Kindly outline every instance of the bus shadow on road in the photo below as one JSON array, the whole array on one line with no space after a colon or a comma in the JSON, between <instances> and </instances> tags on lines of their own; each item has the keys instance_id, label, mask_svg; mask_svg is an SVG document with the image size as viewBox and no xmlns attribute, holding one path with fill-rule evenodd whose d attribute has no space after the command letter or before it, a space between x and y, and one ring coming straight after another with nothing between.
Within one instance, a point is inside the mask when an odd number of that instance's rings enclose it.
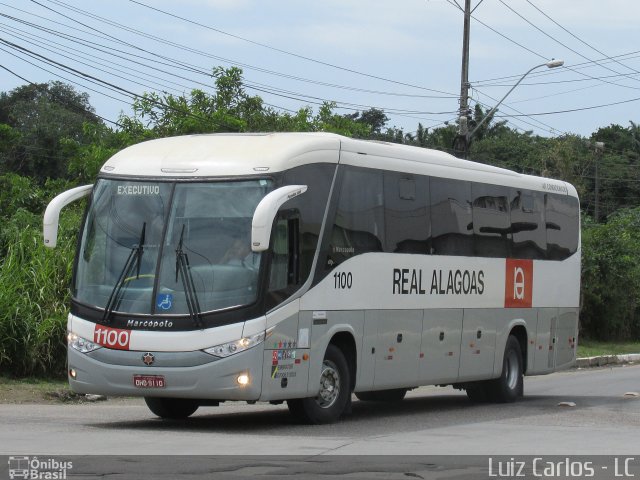
<instances>
[{"instance_id":1,"label":"bus shadow on road","mask_svg":"<svg viewBox=\"0 0 640 480\"><path fill-rule=\"evenodd\" d=\"M611 404L614 398L602 396L580 396L536 395L526 396L514 403L502 404L475 404L470 402L464 394L411 396L399 402L363 402L354 399L351 412L335 424L310 426L299 423L289 413L285 405L272 406L260 405L237 405L232 412L228 406L216 407L201 407L194 416L184 420L165 420L153 417L142 418L138 420L100 422L89 425L101 429L180 432L242 433L279 435L312 434L319 436L352 436L362 432L367 435L386 434L399 431L414 431L435 428L442 428L484 422L513 420L521 418L530 424L531 418L559 413L564 410L575 412L583 409ZM560 402L576 402L575 407L561 407Z\"/></svg>"}]
</instances>

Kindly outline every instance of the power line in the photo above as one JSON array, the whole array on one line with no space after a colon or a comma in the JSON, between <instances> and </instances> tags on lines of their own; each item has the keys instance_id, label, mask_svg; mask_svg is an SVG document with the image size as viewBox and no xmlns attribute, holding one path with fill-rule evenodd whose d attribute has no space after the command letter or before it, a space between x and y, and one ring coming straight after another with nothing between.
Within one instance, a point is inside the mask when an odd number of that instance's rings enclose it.
<instances>
[{"instance_id":1,"label":"power line","mask_svg":"<svg viewBox=\"0 0 640 480\"><path fill-rule=\"evenodd\" d=\"M16 54L1 47L0 46L0 50L6 53L19 59L24 62L29 64L54 76L62 79L68 82L81 87L87 90L94 92L111 99L130 105L131 96L130 98L128 95L129 101L124 100L105 93L101 91L97 90L63 76L55 73L37 64L23 58ZM26 55L32 58L36 58L30 55Z\"/></svg>"},{"instance_id":2,"label":"power line","mask_svg":"<svg viewBox=\"0 0 640 480\"><path fill-rule=\"evenodd\" d=\"M163 14L189 23L239 40L293 57L325 66L347 72L366 77L391 83L443 94L452 95L448 93L404 82L398 81L375 75L362 72L356 70L315 59L307 56L295 53L252 40L233 34L224 31L172 13L146 4L136 0L129 0L130 2Z\"/></svg>"},{"instance_id":3,"label":"power line","mask_svg":"<svg viewBox=\"0 0 640 480\"><path fill-rule=\"evenodd\" d=\"M220 127L234 131L238 131L238 127L233 127L210 118L205 118L195 114L187 110L183 110L148 97L144 97L138 94L89 74L68 66L13 43L6 40L0 37L0 42L10 47L30 54L73 74L98 83L109 88L123 93L137 99L145 99L159 107L175 111L200 120L209 121Z\"/></svg>"},{"instance_id":4,"label":"power line","mask_svg":"<svg viewBox=\"0 0 640 480\"><path fill-rule=\"evenodd\" d=\"M405 116L406 113L413 114L448 114L451 112L428 112L409 110L406 111L389 107L383 107L359 104L355 104L338 100L324 99L319 99L324 101L335 102L338 106L338 108L349 110L359 110L365 108L377 108L398 116ZM262 84L259 84L245 81L245 84L248 88L286 98L292 98L297 100L301 100L296 96L305 96L302 94L297 93L266 86L266 90L258 86ZM181 68L188 66L190 71L211 77L211 75L201 70L197 70L194 66L189 65L179 61ZM349 89L356 90L398 96L404 96L407 94L402 94L386 92L375 91L363 89L351 88ZM20 21L34 27L44 29L45 31L54 32L60 36L68 37L69 35L60 33L53 30L41 27L38 26L29 22ZM133 32L147 36L148 35L134 29L131 29L117 24L119 26ZM80 24L95 31L100 34L106 35L110 37L109 35L86 25L80 22ZM425 95L410 95L416 97L429 98L435 96ZM156 56L157 54L147 50L140 49L146 53ZM88 43L96 45L101 45L94 42L83 41L84 43ZM153 40L162 40L157 37L150 36ZM176 61L165 56L160 57L172 61ZM191 81L195 81L186 77L178 76L179 77ZM209 87L209 85L197 81L195 82ZM289 110L282 107L275 106L273 107L285 110ZM72 18L62 14L64 17L73 21ZM92 17L96 16L87 12L84 12ZM109 51L101 50L112 55L114 54ZM115 24L117 23L105 20L111 24ZM77 40L79 37L70 36ZM120 42L128 45L132 45L125 42ZM55 12L56 11L47 7L46 8ZM160 70L168 74L172 73ZM40 2L33 2L36 3L40 6ZM180 44L169 43L173 45L178 45ZM11 18L15 20L15 17L9 17ZM329 84L325 84L331 86L336 86ZM63 2L55 2L59 4ZM176 67L172 65L172 69ZM193 48L188 50L193 51ZM202 51L197 53L203 53ZM128 52L127 55L131 55ZM266 106L268 105L265 101ZM149 66L142 64L145 66ZM53 22L56 23L60 22Z\"/></svg>"},{"instance_id":5,"label":"power line","mask_svg":"<svg viewBox=\"0 0 640 480\"><path fill-rule=\"evenodd\" d=\"M596 67L602 64L607 64L612 62L605 58L592 61L587 61L569 65L574 70L578 70ZM640 58L640 50L629 52L615 56L614 58L624 58L628 60L633 59ZM541 71L532 73L530 77L541 77L553 75L558 75L560 72L553 70ZM517 79L517 76L513 75L513 76L498 77L490 79L481 80L476 83L489 82L499 80Z\"/></svg>"},{"instance_id":6,"label":"power line","mask_svg":"<svg viewBox=\"0 0 640 480\"><path fill-rule=\"evenodd\" d=\"M339 88L354 91L401 97L428 98L456 98L452 95L444 96L420 95L391 92L378 91L340 85L314 80L307 79L260 68L226 59L183 45L167 41L166 40L103 18L86 11L67 6L67 8L76 10L83 14L138 35L166 44L221 61L242 67L280 76L284 78L316 84L333 88ZM169 57L161 56L153 52L135 46L131 46L155 57L164 59L174 63L170 64L163 62L158 62L171 67L189 71L210 77L212 75L199 67L175 60ZM70 38L81 43L101 46L107 49L113 49L113 47L109 47L74 36L55 31L5 14L0 14L1 15L32 27L46 31L65 38ZM80 32L87 33L81 30L44 17L38 16L38 17ZM170 75L174 75L187 80L209 87L209 85L156 68L158 70ZM115 50L124 54L147 60L147 58L117 49ZM92 29L104 36L111 37L98 30ZM108 50L99 50L112 55L114 54ZM125 42L118 41L126 45L132 45ZM140 64L150 68L155 68L144 64ZM61 14L66 18L74 20L67 16ZM176 68L175 63L181 66ZM124 59L124 57L117 55L116 56ZM324 99L327 101L333 101L335 100ZM289 93L293 95L297 94L293 92ZM336 103L342 103L337 100ZM18 10L28 13L23 10Z\"/></svg>"},{"instance_id":7,"label":"power line","mask_svg":"<svg viewBox=\"0 0 640 480\"><path fill-rule=\"evenodd\" d=\"M512 43L534 55L544 60L548 60L545 56L521 44L500 32L482 21L476 17L472 16L473 19L490 30ZM594 80L598 80L598 79L589 75L574 69L568 66L562 68L564 68ZM619 84L614 82L608 82L604 80L600 80L600 81L614 85L634 89L640 89L640 87L635 87L624 85ZM591 63L597 63L597 62L590 60ZM524 19L529 23L529 20ZM450 3L452 1L446 0ZM507 6L507 8L512 9ZM514 11L514 13L518 13Z\"/></svg>"},{"instance_id":8,"label":"power line","mask_svg":"<svg viewBox=\"0 0 640 480\"><path fill-rule=\"evenodd\" d=\"M88 113L104 121L112 124L119 127L123 126L117 122L111 120L101 116L87 109L82 108L78 106L83 112ZM0 69L1 68L20 79L27 83L31 85L36 85L36 84L16 73L10 69L3 65L0 65Z\"/></svg>"},{"instance_id":9,"label":"power line","mask_svg":"<svg viewBox=\"0 0 640 480\"><path fill-rule=\"evenodd\" d=\"M576 35L560 24L543 11L529 0L526 0L531 6L548 19L564 31L583 44L588 47L595 51L609 60L618 64L636 73L640 73L640 71L634 69L612 57L611 57L599 50Z\"/></svg>"},{"instance_id":10,"label":"power line","mask_svg":"<svg viewBox=\"0 0 640 480\"><path fill-rule=\"evenodd\" d=\"M543 85L558 84L582 82L597 80L603 81L609 78L615 78L624 77L636 80L635 76L639 74L631 73L618 73L620 74L602 76L596 77L590 76L586 78L561 80L554 80L542 82L523 82L518 85L523 86L530 86ZM474 84L474 86L487 87L500 87L513 86L508 84L494 83L487 83L479 82ZM612 82L605 82L610 84ZM628 88L634 88L633 86Z\"/></svg>"},{"instance_id":11,"label":"power line","mask_svg":"<svg viewBox=\"0 0 640 480\"><path fill-rule=\"evenodd\" d=\"M546 128L549 133L554 134L557 132L564 133L560 130L537 119L531 118L532 121L539 125L541 125ZM508 104L503 103L502 106L507 108L512 111L516 112L519 116L523 117L527 117L527 115L517 109L513 107ZM494 102L498 102L497 99L481 91L474 87L474 91L476 91L481 94L485 96ZM539 126L535 126L531 123L520 120L527 124L536 128L542 128ZM480 102L479 103L486 108L491 108L486 105ZM503 117L513 117L516 115L505 115Z\"/></svg>"},{"instance_id":12,"label":"power line","mask_svg":"<svg viewBox=\"0 0 640 480\"><path fill-rule=\"evenodd\" d=\"M555 42L579 56L585 60L595 62L574 49L568 46L547 33L533 23L521 14L504 2L504 0L497 0L502 4L508 9L531 26ZM603 80L599 80L610 84L626 88L636 89L640 89L640 87L634 87L626 85L610 82ZM620 73L606 66L600 65L601 67L606 69L614 73L618 74ZM593 79L597 79L594 77L592 77L582 72L576 72ZM567 68L570 70L572 68Z\"/></svg>"},{"instance_id":13,"label":"power line","mask_svg":"<svg viewBox=\"0 0 640 480\"><path fill-rule=\"evenodd\" d=\"M245 81L244 84L247 88L277 96L314 104L321 105L328 101L335 102L338 108L352 111L357 110L376 108L395 115L404 116L407 114L420 114L447 115L452 113L448 111L442 112L428 112L412 110L405 110L388 107L379 107L336 100L330 100L322 98L288 91L267 86L261 88L262 84L257 84ZM135 81L129 79L97 67L93 67L100 71L107 73L118 78L131 81L136 84L150 88L155 89L153 86ZM206 87L210 87L210 85L205 83L174 74L173 75ZM36 44L45 50L59 55L65 58L70 59L71 58L58 52ZM52 42L58 46L58 49L63 48L58 42ZM87 63L75 60L82 65L89 66ZM122 65L112 61L115 65L122 66ZM25 39L29 43L33 44L35 43ZM185 85L181 85L185 88L191 88ZM277 108L283 109L283 107L274 106ZM200 72L204 75L211 76L202 72ZM169 74L171 73L161 70L159 70ZM168 88L164 84L163 87ZM93 58L100 58L95 56ZM308 99L317 100L312 101ZM77 51L77 49L71 49Z\"/></svg>"},{"instance_id":14,"label":"power line","mask_svg":"<svg viewBox=\"0 0 640 480\"><path fill-rule=\"evenodd\" d=\"M59 0L44 0L74 11L82 15L87 16L93 19L147 38L201 55L214 58L219 61L233 65L270 74L305 82L320 84L334 88L344 88L350 90L364 91L369 93L386 94L397 96L403 96L414 97L414 94L393 93L371 90L362 89L355 87L319 82L315 80L285 74L229 59L212 55L209 53L191 47L164 39L127 26L73 6L67 4ZM445 97L425 97L428 98L456 98L454 94L447 92L383 78L349 69L344 70L361 75L431 92L442 94ZM139 2L133 2L145 7L208 29L217 30L212 27L193 21ZM337 68L342 69L344 68L335 65L323 62L317 61L318 63ZM265 45L238 37L240 39L266 47ZM308 57L300 56L302 58L315 61ZM71 17L65 17L75 21ZM140 49L139 47L134 45L133 47ZM296 54L290 53L295 56Z\"/></svg>"},{"instance_id":15,"label":"power line","mask_svg":"<svg viewBox=\"0 0 640 480\"><path fill-rule=\"evenodd\" d=\"M58 42L51 41L39 36L30 34L20 30L5 26L4 24L0 23L0 30L23 41L39 47L50 52L52 51L48 46L54 49L53 52L66 58L70 58L58 52L62 51L102 66L109 67L114 70L125 74L131 71L141 74L145 74L146 78L131 74L131 76L138 79L153 78L159 81L165 81L182 87L186 89L193 88L186 85L182 85L170 80L162 79L149 73L134 68L130 66L126 66L114 61L109 61L97 55L89 56L84 55L82 51L74 48L68 47ZM163 88L171 89L177 92L180 90L158 82ZM104 63L98 60L103 60L110 63ZM121 69L116 68L115 66L121 67Z\"/></svg>"},{"instance_id":16,"label":"power line","mask_svg":"<svg viewBox=\"0 0 640 480\"><path fill-rule=\"evenodd\" d=\"M605 59L579 63L570 65L575 70L590 68L611 62ZM516 80L520 77L516 75L512 75L508 76L505 76L473 81L474 84L481 84L504 80ZM530 73L530 77L541 77L553 75L557 75L561 73L554 69ZM640 58L640 50L637 50L612 57L608 57L613 59L617 58L628 57L625 59L631 59Z\"/></svg>"},{"instance_id":17,"label":"power line","mask_svg":"<svg viewBox=\"0 0 640 480\"><path fill-rule=\"evenodd\" d=\"M156 90L158 87L132 80L130 78L137 78L142 78L131 74L127 77L113 73L115 71L123 72L117 69L112 65L110 65L111 69L107 70L85 62L77 59L79 58L87 58L76 53L77 57L71 57L62 53L58 50L51 49L41 45L28 39L23 38L22 40L27 43L41 48L42 50L59 55L61 57L74 61L78 64L94 68L98 71L109 74L114 77L129 81L141 86ZM99 65L105 66L105 65L90 59L90 61ZM169 88L175 91L178 91L170 87ZM0 31L4 31L1 27ZM65 47L57 47L61 49ZM168 87L162 86L166 89Z\"/></svg>"},{"instance_id":18,"label":"power line","mask_svg":"<svg viewBox=\"0 0 640 480\"><path fill-rule=\"evenodd\" d=\"M528 117L535 116L539 116L550 115L583 111L601 108L623 104L635 102L640 100L640 97L636 97L636 98L615 102L604 104L578 108L563 110L548 112L532 113L524 114L506 115L515 117L522 116Z\"/></svg>"}]
</instances>

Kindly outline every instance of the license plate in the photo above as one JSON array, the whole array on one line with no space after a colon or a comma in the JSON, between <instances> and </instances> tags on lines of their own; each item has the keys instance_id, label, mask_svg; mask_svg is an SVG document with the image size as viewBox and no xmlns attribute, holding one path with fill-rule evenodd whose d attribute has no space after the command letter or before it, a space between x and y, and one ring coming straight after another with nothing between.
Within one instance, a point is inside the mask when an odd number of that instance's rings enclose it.
<instances>
[{"instance_id":1,"label":"license plate","mask_svg":"<svg viewBox=\"0 0 640 480\"><path fill-rule=\"evenodd\" d=\"M160 375L133 375L133 383L135 387L140 388L164 388L166 385L164 376Z\"/></svg>"}]
</instances>

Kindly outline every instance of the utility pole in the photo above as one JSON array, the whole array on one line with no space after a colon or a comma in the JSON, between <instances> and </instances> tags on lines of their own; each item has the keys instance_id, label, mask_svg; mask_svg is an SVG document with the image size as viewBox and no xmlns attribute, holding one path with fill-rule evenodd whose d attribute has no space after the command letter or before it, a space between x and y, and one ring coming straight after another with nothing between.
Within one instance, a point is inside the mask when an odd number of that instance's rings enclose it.
<instances>
[{"instance_id":1,"label":"utility pole","mask_svg":"<svg viewBox=\"0 0 640 480\"><path fill-rule=\"evenodd\" d=\"M468 80L469 74L469 54L470 32L471 6L471 0L465 0L463 35L462 62L461 75L460 100L459 117L458 119L459 123L458 135L454 147L457 152L460 152L463 158L467 158L469 145L468 130L468 119L469 115L468 98L468 93L470 85Z\"/></svg>"},{"instance_id":2,"label":"utility pole","mask_svg":"<svg viewBox=\"0 0 640 480\"><path fill-rule=\"evenodd\" d=\"M594 216L595 222L599 223L599 173L599 165L604 149L604 142L595 142L594 146L595 150L595 195Z\"/></svg>"}]
</instances>

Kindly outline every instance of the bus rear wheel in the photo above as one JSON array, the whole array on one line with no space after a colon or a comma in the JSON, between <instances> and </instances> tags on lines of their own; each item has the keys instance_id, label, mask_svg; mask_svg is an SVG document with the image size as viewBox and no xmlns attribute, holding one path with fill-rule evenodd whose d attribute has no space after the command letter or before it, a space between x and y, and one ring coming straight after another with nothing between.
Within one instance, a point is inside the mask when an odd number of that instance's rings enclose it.
<instances>
[{"instance_id":1,"label":"bus rear wheel","mask_svg":"<svg viewBox=\"0 0 640 480\"><path fill-rule=\"evenodd\" d=\"M197 401L189 399L163 398L151 397L145 397L145 402L152 413L164 419L184 419L190 416L198 409L199 405Z\"/></svg>"},{"instance_id":2,"label":"bus rear wheel","mask_svg":"<svg viewBox=\"0 0 640 480\"><path fill-rule=\"evenodd\" d=\"M499 403L507 403L514 402L517 398L523 394L523 369L522 350L518 340L515 336L510 335L507 341L504 354L502 371L501 376L496 379L491 381L489 391L492 400Z\"/></svg>"},{"instance_id":3,"label":"bus rear wheel","mask_svg":"<svg viewBox=\"0 0 640 480\"><path fill-rule=\"evenodd\" d=\"M322 366L320 381L320 386L317 396L312 398L296 399L287 401L289 410L297 419L306 423L317 424L326 424L335 422L344 413L351 395L349 369L344 354L337 346L330 344L326 351Z\"/></svg>"},{"instance_id":4,"label":"bus rear wheel","mask_svg":"<svg viewBox=\"0 0 640 480\"><path fill-rule=\"evenodd\" d=\"M389 402L398 402L404 399L408 389L402 388L397 389L392 389L376 391L357 392L355 394L358 399L362 401Z\"/></svg>"}]
</instances>

